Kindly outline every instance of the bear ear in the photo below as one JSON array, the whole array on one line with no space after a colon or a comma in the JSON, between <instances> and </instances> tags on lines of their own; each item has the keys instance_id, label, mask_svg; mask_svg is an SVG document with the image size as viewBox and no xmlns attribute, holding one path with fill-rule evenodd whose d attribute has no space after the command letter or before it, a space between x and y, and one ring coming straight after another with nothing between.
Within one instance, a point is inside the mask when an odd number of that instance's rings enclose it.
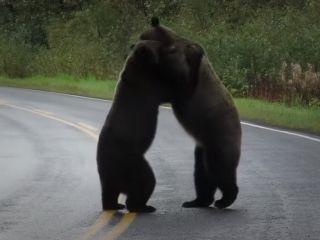
<instances>
[{"instance_id":1,"label":"bear ear","mask_svg":"<svg viewBox=\"0 0 320 240\"><path fill-rule=\"evenodd\" d=\"M191 79L192 89L195 89L198 83L198 79L200 67L201 65L201 61L204 55L204 51L202 47L200 45L192 43L186 46L185 51L186 60L190 70L189 74L191 75L189 77L190 81Z\"/></svg>"},{"instance_id":2,"label":"bear ear","mask_svg":"<svg viewBox=\"0 0 320 240\"><path fill-rule=\"evenodd\" d=\"M204 50L203 49L200 45L194 43L192 44L187 45L185 51L186 59L190 67L194 69L198 69L200 65L201 61L202 58L204 54Z\"/></svg>"},{"instance_id":3,"label":"bear ear","mask_svg":"<svg viewBox=\"0 0 320 240\"><path fill-rule=\"evenodd\" d=\"M140 45L135 49L134 54L135 58L139 60L138 61L144 64L157 64L159 61L158 57L155 51L148 46L143 44L141 45Z\"/></svg>"},{"instance_id":4,"label":"bear ear","mask_svg":"<svg viewBox=\"0 0 320 240\"><path fill-rule=\"evenodd\" d=\"M154 17L151 18L151 26L154 27L158 27L160 24L159 18L154 16Z\"/></svg>"}]
</instances>

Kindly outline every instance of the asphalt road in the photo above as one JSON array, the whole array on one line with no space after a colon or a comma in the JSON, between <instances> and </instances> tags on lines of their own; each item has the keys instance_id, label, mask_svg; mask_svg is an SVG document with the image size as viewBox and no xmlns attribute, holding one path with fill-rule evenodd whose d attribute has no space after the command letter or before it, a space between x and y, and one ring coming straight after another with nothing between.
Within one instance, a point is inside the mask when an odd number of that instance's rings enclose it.
<instances>
[{"instance_id":1,"label":"asphalt road","mask_svg":"<svg viewBox=\"0 0 320 240\"><path fill-rule=\"evenodd\" d=\"M180 127L169 109L161 108L156 139L146 155L156 174L157 182L156 188L149 203L157 208L156 213L135 215L124 212L101 212L100 199L100 190L95 159L96 139L111 104L111 102L44 92L9 88L0 88L0 240L42 240L99 239L103 240L118 239L124 240L193 239L201 240L260 239L266 240L275 239L287 240L320 239L320 140L316 137L307 138L256 126L243 125L243 142L242 155L238 172L240 191L239 197L231 208L222 211L214 208L202 209L181 209L181 203L194 197L193 179L193 141Z\"/></svg>"}]
</instances>

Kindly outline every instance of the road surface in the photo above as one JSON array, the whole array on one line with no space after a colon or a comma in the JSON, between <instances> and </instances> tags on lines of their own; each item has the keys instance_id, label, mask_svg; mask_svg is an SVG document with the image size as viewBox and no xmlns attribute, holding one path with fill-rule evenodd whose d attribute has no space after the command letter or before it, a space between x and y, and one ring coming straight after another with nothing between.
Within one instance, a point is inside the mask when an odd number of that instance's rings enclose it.
<instances>
[{"instance_id":1,"label":"road surface","mask_svg":"<svg viewBox=\"0 0 320 240\"><path fill-rule=\"evenodd\" d=\"M0 92L0 240L60 240L79 239L108 240L112 239L127 240L193 239L201 240L260 239L264 240L277 239L285 240L320 239L320 140L316 137L299 135L247 124L243 124L243 140L242 155L238 172L240 191L238 199L229 209L219 210L214 208L202 209L181 209L181 203L194 197L193 176L193 141L183 130L176 121L171 110L161 108L156 138L146 156L155 171L157 182L156 189L150 200L150 204L156 207L157 211L152 214L135 214L124 211L116 212L101 212L100 191L95 159L96 139L112 102L52 93L1 87Z\"/></svg>"}]
</instances>

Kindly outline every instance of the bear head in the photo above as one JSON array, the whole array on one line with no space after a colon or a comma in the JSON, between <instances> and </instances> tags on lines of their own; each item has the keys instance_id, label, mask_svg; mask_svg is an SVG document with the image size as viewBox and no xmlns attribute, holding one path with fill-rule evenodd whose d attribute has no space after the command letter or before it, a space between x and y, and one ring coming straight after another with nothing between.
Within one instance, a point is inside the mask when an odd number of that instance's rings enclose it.
<instances>
[{"instance_id":1,"label":"bear head","mask_svg":"<svg viewBox=\"0 0 320 240\"><path fill-rule=\"evenodd\" d=\"M170 81L175 90L175 96L181 99L181 96L190 95L196 87L198 80L198 72L204 52L203 48L199 45L185 38L181 37L167 27L160 25L159 19L154 16L151 20L151 28L140 35L140 39L144 41L148 40L161 42L159 54L160 65L162 70L162 81Z\"/></svg>"},{"instance_id":2,"label":"bear head","mask_svg":"<svg viewBox=\"0 0 320 240\"><path fill-rule=\"evenodd\" d=\"M172 91L172 83L168 79L164 77L163 68L162 51L163 47L161 42L152 40L138 40L135 44L131 46L131 50L127 58L123 69L120 75L121 82L127 86L131 88L139 89L140 92L143 91L148 94L161 97L161 103L167 102L171 101Z\"/></svg>"}]
</instances>

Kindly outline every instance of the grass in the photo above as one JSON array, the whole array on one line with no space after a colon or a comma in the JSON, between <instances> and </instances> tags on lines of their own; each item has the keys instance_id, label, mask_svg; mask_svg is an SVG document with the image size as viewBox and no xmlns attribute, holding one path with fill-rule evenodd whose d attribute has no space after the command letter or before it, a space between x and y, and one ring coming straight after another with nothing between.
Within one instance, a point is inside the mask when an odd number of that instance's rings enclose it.
<instances>
[{"instance_id":1,"label":"grass","mask_svg":"<svg viewBox=\"0 0 320 240\"><path fill-rule=\"evenodd\" d=\"M235 101L242 119L254 122L311 133L320 134L320 107L309 108L311 107L296 106L290 107L280 103L272 103L264 101L244 98L236 98ZM55 77L39 77L41 76L19 79L13 79L4 77L0 77L0 86L5 86L27 88L67 93L106 99L112 99L117 81L112 80L104 81L95 79L94 77L89 77L85 79L80 79L64 75L60 75Z\"/></svg>"},{"instance_id":2,"label":"grass","mask_svg":"<svg viewBox=\"0 0 320 240\"><path fill-rule=\"evenodd\" d=\"M320 108L318 107L290 106L280 103L275 103L252 99L239 98L234 100L235 101L241 115L241 119L264 124L296 130L307 132L311 133L320 134Z\"/></svg>"},{"instance_id":3,"label":"grass","mask_svg":"<svg viewBox=\"0 0 320 240\"><path fill-rule=\"evenodd\" d=\"M12 78L0 77L0 86L4 86L24 88L42 90L72 94L105 99L113 99L114 90L116 85L116 81L112 80L105 81L101 80L97 80L95 77L79 78L74 77L66 75L59 75L54 77L46 77L38 76L26 78Z\"/></svg>"}]
</instances>

